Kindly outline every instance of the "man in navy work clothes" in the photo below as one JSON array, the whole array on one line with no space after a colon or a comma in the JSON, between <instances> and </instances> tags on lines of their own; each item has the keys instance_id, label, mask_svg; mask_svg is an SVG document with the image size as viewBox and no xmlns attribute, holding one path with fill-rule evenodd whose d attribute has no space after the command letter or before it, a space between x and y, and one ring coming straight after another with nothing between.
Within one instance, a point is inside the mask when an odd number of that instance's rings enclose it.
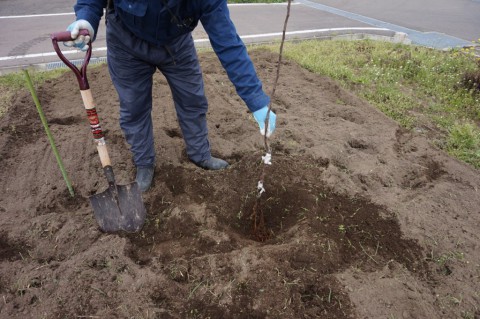
<instances>
[{"instance_id":1,"label":"man in navy work clothes","mask_svg":"<svg viewBox=\"0 0 480 319\"><path fill-rule=\"evenodd\" d=\"M119 96L120 104L120 124L132 152L137 171L136 179L142 191L147 191L152 183L155 165L155 155L151 113L152 105L152 77L158 68L166 78L171 89L178 120L185 140L187 154L190 160L203 169L218 170L228 167L227 161L211 156L206 117L208 106L200 67L191 33L200 20L208 35L213 48L236 90L254 116L259 125L261 134L265 134L265 122L270 99L263 90L245 46L237 34L235 27L230 18L226 0L113 0L107 4L107 0L78 0L74 7L77 20L66 28L74 40L64 44L86 51L90 40L94 40L104 8L107 8L106 20L107 52L108 66L111 78ZM275 126L275 114L270 111L267 136L274 132ZM80 29L88 29L90 36L78 35Z\"/></svg>"}]
</instances>

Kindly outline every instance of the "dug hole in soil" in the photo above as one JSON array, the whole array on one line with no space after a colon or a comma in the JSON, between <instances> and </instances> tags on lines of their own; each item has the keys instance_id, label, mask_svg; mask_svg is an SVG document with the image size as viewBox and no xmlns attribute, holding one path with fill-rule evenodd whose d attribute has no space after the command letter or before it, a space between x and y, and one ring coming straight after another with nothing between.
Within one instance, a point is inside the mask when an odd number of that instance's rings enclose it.
<instances>
[{"instance_id":1,"label":"dug hole in soil","mask_svg":"<svg viewBox=\"0 0 480 319\"><path fill-rule=\"evenodd\" d=\"M154 187L144 197L148 215L143 231L135 234L104 234L98 229L88 197L107 188L85 115L76 80L70 71L36 89L60 153L76 193L71 199L28 90L19 91L7 115L0 119L0 214L0 318L463 318L478 318L480 299L479 233L480 223L480 172L450 157L429 144L425 138L405 130L363 100L346 91L330 79L308 72L289 60L283 63L273 107L278 116L277 130L271 140L272 164L266 169L265 192L257 204L257 215L263 214L265 227L260 237L253 230L252 212L256 202L256 187L263 168L264 143L252 116L238 96L213 52L200 55L209 105L208 120L212 153L231 162L229 169L216 172L202 170L188 161L166 79L158 71L154 78L154 128L157 163ZM135 171L128 148L118 124L118 100L105 65L89 68L88 77L106 136L118 184L133 182ZM270 93L276 71L277 54L255 49L250 53L266 91Z\"/></svg>"}]
</instances>

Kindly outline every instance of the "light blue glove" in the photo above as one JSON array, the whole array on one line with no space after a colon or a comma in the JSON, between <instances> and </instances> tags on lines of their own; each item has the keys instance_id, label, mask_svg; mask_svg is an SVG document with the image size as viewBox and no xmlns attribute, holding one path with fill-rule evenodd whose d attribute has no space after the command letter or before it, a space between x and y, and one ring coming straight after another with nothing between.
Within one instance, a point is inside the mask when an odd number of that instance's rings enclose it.
<instances>
[{"instance_id":1,"label":"light blue glove","mask_svg":"<svg viewBox=\"0 0 480 319\"><path fill-rule=\"evenodd\" d=\"M260 129L260 133L265 136L265 123L267 115L268 110L268 106L266 106L254 112L253 111L253 115L258 124ZM269 116L268 128L267 137L270 137L273 132L274 132L276 123L276 114L272 111L270 111Z\"/></svg>"},{"instance_id":2,"label":"light blue glove","mask_svg":"<svg viewBox=\"0 0 480 319\"><path fill-rule=\"evenodd\" d=\"M86 20L81 19L74 22L67 27L67 31L70 31L73 41L68 41L64 42L64 45L70 47L74 47L78 48L82 51L87 51L89 47L88 43L90 42L90 39L94 39L94 30L90 23ZM82 29L87 29L90 34L86 36L80 35L79 37L79 31Z\"/></svg>"}]
</instances>

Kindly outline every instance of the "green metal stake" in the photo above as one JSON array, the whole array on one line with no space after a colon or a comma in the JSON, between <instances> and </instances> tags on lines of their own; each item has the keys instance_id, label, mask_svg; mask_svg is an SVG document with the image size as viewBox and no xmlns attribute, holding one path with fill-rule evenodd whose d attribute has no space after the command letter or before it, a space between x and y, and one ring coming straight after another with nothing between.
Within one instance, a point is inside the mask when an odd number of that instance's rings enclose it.
<instances>
[{"instance_id":1,"label":"green metal stake","mask_svg":"<svg viewBox=\"0 0 480 319\"><path fill-rule=\"evenodd\" d=\"M30 91L40 117L42 123L44 127L52 148L63 177L67 185L71 197L74 197L74 192L72 186L65 169L61 158L55 144L54 139L50 131L46 118L44 114L39 100L36 93L30 77L28 71L24 69L23 71L25 75L26 79L27 85Z\"/></svg>"}]
</instances>

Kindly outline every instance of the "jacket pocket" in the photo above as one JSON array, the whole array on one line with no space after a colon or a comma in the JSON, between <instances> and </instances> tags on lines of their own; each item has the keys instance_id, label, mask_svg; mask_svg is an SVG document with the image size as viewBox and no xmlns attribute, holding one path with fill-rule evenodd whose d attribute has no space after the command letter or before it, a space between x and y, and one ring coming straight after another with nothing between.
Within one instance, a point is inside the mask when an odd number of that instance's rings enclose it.
<instances>
[{"instance_id":1,"label":"jacket pocket","mask_svg":"<svg viewBox=\"0 0 480 319\"><path fill-rule=\"evenodd\" d=\"M134 16L141 17L145 16L146 11L148 6L148 4L146 0L120 0L115 3L116 6L125 12L134 15Z\"/></svg>"}]
</instances>

